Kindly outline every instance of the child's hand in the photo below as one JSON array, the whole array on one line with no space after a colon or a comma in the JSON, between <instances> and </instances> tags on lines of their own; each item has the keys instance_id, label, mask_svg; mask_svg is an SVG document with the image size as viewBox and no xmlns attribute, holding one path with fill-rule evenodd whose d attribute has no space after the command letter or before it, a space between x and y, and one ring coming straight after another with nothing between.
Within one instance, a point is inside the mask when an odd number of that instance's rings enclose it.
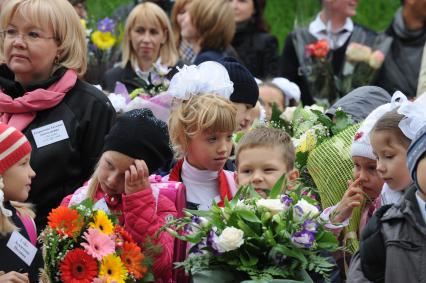
<instances>
[{"instance_id":1,"label":"child's hand","mask_svg":"<svg viewBox=\"0 0 426 283\"><path fill-rule=\"evenodd\" d=\"M142 160L135 160L134 165L133 163L125 173L125 194L129 195L140 191L150 187L149 176L149 172L146 163Z\"/></svg>"},{"instance_id":2,"label":"child's hand","mask_svg":"<svg viewBox=\"0 0 426 283\"><path fill-rule=\"evenodd\" d=\"M3 283L28 283L30 282L27 273L20 273L13 271L7 273L6 274L0 275L0 282Z\"/></svg>"},{"instance_id":3,"label":"child's hand","mask_svg":"<svg viewBox=\"0 0 426 283\"><path fill-rule=\"evenodd\" d=\"M349 181L349 187L342 198L338 205L336 209L336 213L333 217L329 218L332 223L340 223L344 221L351 216L353 209L362 205L364 198L364 193L362 189L359 185L360 180L359 178L354 181Z\"/></svg>"}]
</instances>

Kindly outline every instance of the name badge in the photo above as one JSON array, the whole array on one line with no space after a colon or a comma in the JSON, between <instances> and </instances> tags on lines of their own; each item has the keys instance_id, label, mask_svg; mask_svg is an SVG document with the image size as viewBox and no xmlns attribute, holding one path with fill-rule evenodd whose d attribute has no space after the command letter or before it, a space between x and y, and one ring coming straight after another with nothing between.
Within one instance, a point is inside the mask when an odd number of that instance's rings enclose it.
<instances>
[{"instance_id":1,"label":"name badge","mask_svg":"<svg viewBox=\"0 0 426 283\"><path fill-rule=\"evenodd\" d=\"M29 266L30 266L37 252L37 248L29 241L18 232L14 231L11 235L11 236L7 244L7 247L11 250L21 259Z\"/></svg>"},{"instance_id":2,"label":"name badge","mask_svg":"<svg viewBox=\"0 0 426 283\"><path fill-rule=\"evenodd\" d=\"M68 139L69 137L67 133L66 129L62 120L31 130L37 147L38 148L40 148L47 145L63 140Z\"/></svg>"}]
</instances>

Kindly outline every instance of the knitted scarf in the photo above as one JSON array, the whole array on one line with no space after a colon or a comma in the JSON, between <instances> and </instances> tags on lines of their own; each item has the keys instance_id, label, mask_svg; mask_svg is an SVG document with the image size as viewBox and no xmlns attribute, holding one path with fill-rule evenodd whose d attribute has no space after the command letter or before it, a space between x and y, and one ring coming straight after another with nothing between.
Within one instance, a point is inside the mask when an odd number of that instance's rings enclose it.
<instances>
[{"instance_id":1,"label":"knitted scarf","mask_svg":"<svg viewBox=\"0 0 426 283\"><path fill-rule=\"evenodd\" d=\"M14 99L0 90L0 122L10 125L21 131L25 129L35 118L38 111L40 111L51 108L59 104L63 99L66 94L75 84L77 80L77 76L74 70L67 70L60 80L50 86L46 89L42 89L40 88L26 93L22 96Z\"/></svg>"},{"instance_id":2,"label":"knitted scarf","mask_svg":"<svg viewBox=\"0 0 426 283\"><path fill-rule=\"evenodd\" d=\"M231 189L228 183L227 178L223 169L221 169L218 173L218 184L221 201L218 204L218 206L223 207L224 205L224 200L226 196L228 200L231 200L233 196ZM181 173L182 168L184 160L180 159L175 165L171 171L169 175L169 181L173 181L182 182Z\"/></svg>"}]
</instances>

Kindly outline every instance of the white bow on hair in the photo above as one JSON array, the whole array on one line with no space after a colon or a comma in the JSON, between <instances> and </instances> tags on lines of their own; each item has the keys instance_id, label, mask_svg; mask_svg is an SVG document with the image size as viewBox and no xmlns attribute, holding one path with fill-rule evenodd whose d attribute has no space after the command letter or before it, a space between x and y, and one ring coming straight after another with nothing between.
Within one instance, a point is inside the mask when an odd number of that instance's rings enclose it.
<instances>
[{"instance_id":1,"label":"white bow on hair","mask_svg":"<svg viewBox=\"0 0 426 283\"><path fill-rule=\"evenodd\" d=\"M234 90L233 84L225 67L219 63L212 61L207 61L197 65L191 65L189 66L185 65L181 68L178 68L179 72L173 76L169 86L168 93L174 97L183 100L187 100L193 95L198 95L206 93L214 93L226 98L229 99Z\"/></svg>"},{"instance_id":2,"label":"white bow on hair","mask_svg":"<svg viewBox=\"0 0 426 283\"><path fill-rule=\"evenodd\" d=\"M0 175L0 212L7 217L8 217L12 216L12 211L8 209L5 208L3 204L4 204L4 194L3 190L4 186L3 179Z\"/></svg>"},{"instance_id":3,"label":"white bow on hair","mask_svg":"<svg viewBox=\"0 0 426 283\"><path fill-rule=\"evenodd\" d=\"M405 117L399 122L399 127L406 137L407 137L412 141L415 137L417 132L421 128L426 124L426 116L425 112L426 108L426 96L422 95L412 102L407 100L406 102L402 103L397 112Z\"/></svg>"}]
</instances>

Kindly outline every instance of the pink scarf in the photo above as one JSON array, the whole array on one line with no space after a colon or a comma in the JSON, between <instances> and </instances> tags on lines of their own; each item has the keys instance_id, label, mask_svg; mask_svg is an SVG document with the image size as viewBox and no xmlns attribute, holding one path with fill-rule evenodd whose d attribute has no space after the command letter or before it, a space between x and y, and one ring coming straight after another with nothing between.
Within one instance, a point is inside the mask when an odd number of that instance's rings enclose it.
<instances>
[{"instance_id":1,"label":"pink scarf","mask_svg":"<svg viewBox=\"0 0 426 283\"><path fill-rule=\"evenodd\" d=\"M71 70L67 70L60 80L50 86L46 89L39 88L30 92L27 92L21 97L14 99L0 90L0 122L5 123L14 127L19 130L23 130L35 119L37 112L43 110L51 108L59 104L63 99L66 93L75 85L77 78L75 71Z\"/></svg>"}]
</instances>

